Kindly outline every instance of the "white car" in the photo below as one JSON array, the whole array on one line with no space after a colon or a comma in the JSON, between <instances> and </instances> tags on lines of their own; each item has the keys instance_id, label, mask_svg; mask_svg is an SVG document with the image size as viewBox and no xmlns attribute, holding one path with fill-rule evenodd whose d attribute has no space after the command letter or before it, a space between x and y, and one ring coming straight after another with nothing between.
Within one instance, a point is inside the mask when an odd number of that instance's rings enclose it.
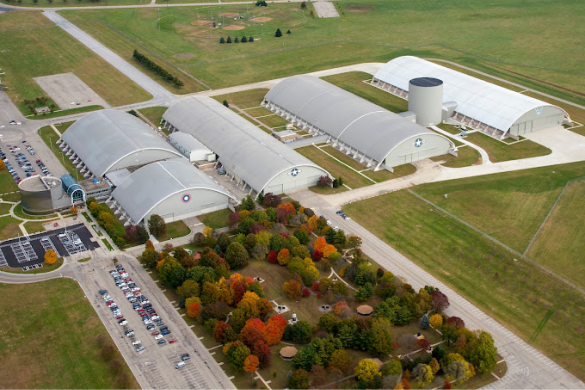
<instances>
[{"instance_id":1,"label":"white car","mask_svg":"<svg viewBox=\"0 0 585 390\"><path fill-rule=\"evenodd\" d=\"M126 335L127 336L129 337L134 335L134 332L131 332Z\"/></svg>"},{"instance_id":2,"label":"white car","mask_svg":"<svg viewBox=\"0 0 585 390\"><path fill-rule=\"evenodd\" d=\"M128 276L128 273L123 273L119 275L123 278L128 278L129 274Z\"/></svg>"},{"instance_id":3,"label":"white car","mask_svg":"<svg viewBox=\"0 0 585 390\"><path fill-rule=\"evenodd\" d=\"M132 345L137 345L141 343L141 341L140 340L136 340L132 342Z\"/></svg>"},{"instance_id":4,"label":"white car","mask_svg":"<svg viewBox=\"0 0 585 390\"><path fill-rule=\"evenodd\" d=\"M157 323L160 319L160 317L158 316L154 316L150 319L153 321L157 321Z\"/></svg>"},{"instance_id":5,"label":"white car","mask_svg":"<svg viewBox=\"0 0 585 390\"><path fill-rule=\"evenodd\" d=\"M156 339L154 340L159 340L163 338L164 336L160 334L158 336L157 334L154 338Z\"/></svg>"},{"instance_id":6,"label":"white car","mask_svg":"<svg viewBox=\"0 0 585 390\"><path fill-rule=\"evenodd\" d=\"M124 326L128 324L128 322L126 321L124 321L119 324L122 326Z\"/></svg>"},{"instance_id":7,"label":"white car","mask_svg":"<svg viewBox=\"0 0 585 390\"><path fill-rule=\"evenodd\" d=\"M143 321L145 325L149 325L153 323L153 321L149 319L144 321Z\"/></svg>"}]
</instances>

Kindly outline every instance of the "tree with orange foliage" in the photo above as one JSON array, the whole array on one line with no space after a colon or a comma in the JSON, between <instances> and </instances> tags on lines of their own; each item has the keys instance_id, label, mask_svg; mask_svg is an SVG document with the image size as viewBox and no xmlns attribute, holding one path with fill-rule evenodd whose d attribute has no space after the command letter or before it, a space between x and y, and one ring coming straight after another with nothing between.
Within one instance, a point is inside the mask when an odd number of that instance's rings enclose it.
<instances>
[{"instance_id":1,"label":"tree with orange foliage","mask_svg":"<svg viewBox=\"0 0 585 390\"><path fill-rule=\"evenodd\" d=\"M198 316L201 310L201 302L199 298L197 297L191 297L186 299L185 306L187 311L187 315L192 318L194 318Z\"/></svg>"},{"instance_id":2,"label":"tree with orange foliage","mask_svg":"<svg viewBox=\"0 0 585 390\"><path fill-rule=\"evenodd\" d=\"M279 264L284 266L288 264L290 260L290 252L287 248L283 248L278 254L277 256L277 260Z\"/></svg>"},{"instance_id":3,"label":"tree with orange foliage","mask_svg":"<svg viewBox=\"0 0 585 390\"><path fill-rule=\"evenodd\" d=\"M265 325L260 319L256 318L252 318L248 320L247 321L245 325L242 330L242 331L248 328L253 328L258 329L261 333L264 329Z\"/></svg>"},{"instance_id":4,"label":"tree with orange foliage","mask_svg":"<svg viewBox=\"0 0 585 390\"><path fill-rule=\"evenodd\" d=\"M0 160L0 169L3 169L5 166L5 164L3 160Z\"/></svg>"},{"instance_id":5,"label":"tree with orange foliage","mask_svg":"<svg viewBox=\"0 0 585 390\"><path fill-rule=\"evenodd\" d=\"M333 245L327 244L323 249L322 251L323 257L328 258L332 253L336 252L336 248Z\"/></svg>"},{"instance_id":6,"label":"tree with orange foliage","mask_svg":"<svg viewBox=\"0 0 585 390\"><path fill-rule=\"evenodd\" d=\"M283 283L283 290L286 295L291 299L299 299L301 296L301 287L300 283L293 279L292 279Z\"/></svg>"},{"instance_id":7,"label":"tree with orange foliage","mask_svg":"<svg viewBox=\"0 0 585 390\"><path fill-rule=\"evenodd\" d=\"M260 310L258 306L260 299L256 293L247 291L244 295L240 302L238 303L237 307L243 310L248 318L257 318L260 314Z\"/></svg>"},{"instance_id":8,"label":"tree with orange foliage","mask_svg":"<svg viewBox=\"0 0 585 390\"><path fill-rule=\"evenodd\" d=\"M339 301L335 306L334 313L339 317L343 319L348 317L351 316L352 312L351 308L349 307L345 301Z\"/></svg>"},{"instance_id":9,"label":"tree with orange foliage","mask_svg":"<svg viewBox=\"0 0 585 390\"><path fill-rule=\"evenodd\" d=\"M51 249L50 249L45 252L44 259L45 263L49 265L53 265L56 261L57 259L57 255L55 251Z\"/></svg>"},{"instance_id":10,"label":"tree with orange foliage","mask_svg":"<svg viewBox=\"0 0 585 390\"><path fill-rule=\"evenodd\" d=\"M76 215L79 211L79 209L75 206L71 206L69 210L71 214Z\"/></svg>"},{"instance_id":11,"label":"tree with orange foliage","mask_svg":"<svg viewBox=\"0 0 585 390\"><path fill-rule=\"evenodd\" d=\"M310 233L315 230L316 230L318 226L317 222L319 219L319 217L315 215L313 215L308 219L307 226L309 230L308 232Z\"/></svg>"},{"instance_id":12,"label":"tree with orange foliage","mask_svg":"<svg viewBox=\"0 0 585 390\"><path fill-rule=\"evenodd\" d=\"M259 360L256 356L252 355L249 355L245 358L243 367L244 371L252 373L252 376L254 375L253 373L257 371L258 370Z\"/></svg>"},{"instance_id":13,"label":"tree with orange foliage","mask_svg":"<svg viewBox=\"0 0 585 390\"><path fill-rule=\"evenodd\" d=\"M291 203L282 203L276 207L278 208L276 209L284 209L287 211L287 215L294 214L296 214L296 210L293 204Z\"/></svg>"},{"instance_id":14,"label":"tree with orange foliage","mask_svg":"<svg viewBox=\"0 0 585 390\"><path fill-rule=\"evenodd\" d=\"M318 251L323 252L323 247L324 249L327 244L326 240L324 237L320 236L315 241L313 245L313 248Z\"/></svg>"},{"instance_id":15,"label":"tree with orange foliage","mask_svg":"<svg viewBox=\"0 0 585 390\"><path fill-rule=\"evenodd\" d=\"M284 317L278 314L268 319L267 323L262 332L265 341L268 346L278 344L281 340L285 329L288 323Z\"/></svg>"},{"instance_id":16,"label":"tree with orange foliage","mask_svg":"<svg viewBox=\"0 0 585 390\"><path fill-rule=\"evenodd\" d=\"M223 343L223 336L225 331L229 328L231 328L231 326L223 321L218 321L220 322L217 322L214 328L213 335L214 339L219 343Z\"/></svg>"},{"instance_id":17,"label":"tree with orange foliage","mask_svg":"<svg viewBox=\"0 0 585 390\"><path fill-rule=\"evenodd\" d=\"M264 341L263 335L260 330L254 327L244 327L237 338L249 347L252 348L253 345L260 341Z\"/></svg>"}]
</instances>

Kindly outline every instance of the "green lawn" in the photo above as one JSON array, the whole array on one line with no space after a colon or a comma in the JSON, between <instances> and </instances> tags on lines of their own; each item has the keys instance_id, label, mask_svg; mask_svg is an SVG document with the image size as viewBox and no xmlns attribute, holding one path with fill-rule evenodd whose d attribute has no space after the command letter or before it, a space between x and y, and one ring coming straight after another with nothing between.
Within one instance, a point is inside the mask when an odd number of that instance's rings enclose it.
<instances>
[{"instance_id":1,"label":"green lawn","mask_svg":"<svg viewBox=\"0 0 585 390\"><path fill-rule=\"evenodd\" d=\"M99 203L100 207L105 211L113 215L114 217L114 227L116 232L118 236L123 237L126 231L125 227L122 223L109 207L106 203Z\"/></svg>"},{"instance_id":2,"label":"green lawn","mask_svg":"<svg viewBox=\"0 0 585 390\"><path fill-rule=\"evenodd\" d=\"M69 159L63 152L56 143L60 138L58 134L49 126L46 126L39 129L38 133L41 138L45 143L51 150L60 161L64 167L72 176L78 180L83 180L84 178L77 168ZM69 122L57 127L59 132L63 133L73 122Z\"/></svg>"},{"instance_id":3,"label":"green lawn","mask_svg":"<svg viewBox=\"0 0 585 390\"><path fill-rule=\"evenodd\" d=\"M13 192L18 190L18 186L14 180L10 173L6 167L4 167L0 169L0 193L6 193Z\"/></svg>"},{"instance_id":4,"label":"green lawn","mask_svg":"<svg viewBox=\"0 0 585 390\"><path fill-rule=\"evenodd\" d=\"M327 171L334 177L342 177L345 184L353 189L373 184L368 178L360 175L346 166L327 155L313 145L296 149L296 151Z\"/></svg>"},{"instance_id":5,"label":"green lawn","mask_svg":"<svg viewBox=\"0 0 585 390\"><path fill-rule=\"evenodd\" d=\"M552 213L526 255L557 273L585 288L585 263L582 259L585 252L585 212L585 204L583 200L585 196L585 180L570 183Z\"/></svg>"},{"instance_id":6,"label":"green lawn","mask_svg":"<svg viewBox=\"0 0 585 390\"><path fill-rule=\"evenodd\" d=\"M78 108L68 109L56 111L52 113L47 113L43 115L29 116L28 119L41 120L70 115L88 112L99 110L103 109L103 107L98 105L92 105L90 106L80 107Z\"/></svg>"},{"instance_id":7,"label":"green lawn","mask_svg":"<svg viewBox=\"0 0 585 390\"><path fill-rule=\"evenodd\" d=\"M1 80L7 88L6 93L26 116L31 113L24 103L24 99L32 99L42 96L48 97L32 77L37 77L70 72L74 73L91 88L113 106L128 104L148 100L151 96L129 79L60 28L55 26L39 12L15 11L2 15L0 22L0 30L3 30L0 42L0 52L4 53L2 63L2 70L6 73ZM59 114L69 114L68 110ZM49 99L48 104L54 103Z\"/></svg>"},{"instance_id":8,"label":"green lawn","mask_svg":"<svg viewBox=\"0 0 585 390\"><path fill-rule=\"evenodd\" d=\"M0 215L8 214L10 210L13 205L9 203L0 203Z\"/></svg>"},{"instance_id":9,"label":"green lawn","mask_svg":"<svg viewBox=\"0 0 585 390\"><path fill-rule=\"evenodd\" d=\"M66 18L87 20L77 24L126 58L132 50L138 46L133 40L178 66L214 88L242 84L357 63L385 61L400 55L410 54L433 58L443 58L551 93L557 96L581 102L585 100L577 91L585 90L585 79L575 76L583 72L580 56L566 56L566 52L575 52L585 45L584 26L574 15L579 14L580 1L547 0L528 4L523 0L487 0L479 3L471 0L462 0L445 4L430 4L424 0L397 0L392 2L381 0L350 0L341 4L342 14L340 18L311 18L306 10L304 16L296 4L270 4L267 8L248 7L225 4L213 7L161 7L158 13L156 9L76 10L62 12ZM245 36L255 36L255 43L237 44L219 44L219 38ZM532 43L540 41L542 30L549 31L546 47L534 52ZM213 17L223 26L215 29L196 23ZM227 12L239 13L247 19L237 21L218 15ZM275 28L291 30L292 34L274 39ZM239 24L246 28L236 31L222 30L226 24ZM273 19L262 23L254 23L249 18L263 16ZM159 31L157 20L162 17Z\"/></svg>"},{"instance_id":10,"label":"green lawn","mask_svg":"<svg viewBox=\"0 0 585 390\"><path fill-rule=\"evenodd\" d=\"M103 337L110 344L114 343L92 307L84 296L84 293L75 281L67 278L61 278L32 284L0 284L0 293L4 298L2 309L4 324L4 332L0 342L0 354L3 358L0 367L0 375L3 379L2 386L6 388L117 388L116 378L100 355L100 347L97 343L97 336ZM122 357L117 353L117 359L121 361L123 367L122 372L133 378L132 374ZM134 379L132 388L139 388ZM35 364L22 364L28 361Z\"/></svg>"},{"instance_id":11,"label":"green lawn","mask_svg":"<svg viewBox=\"0 0 585 390\"><path fill-rule=\"evenodd\" d=\"M41 0L36 3L32 0L23 0L19 3L13 0L1 0L0 3L11 5L16 5L24 7L38 8L61 7L78 7L91 6L93 7L102 5L103 6L130 5L138 5L147 3L147 0L103 0L96 2L89 0L69 0L45 1Z\"/></svg>"},{"instance_id":12,"label":"green lawn","mask_svg":"<svg viewBox=\"0 0 585 390\"><path fill-rule=\"evenodd\" d=\"M553 152L551 150L541 145L527 139L510 145L499 141L485 134L477 132L479 133L472 133L467 135L466 139L470 142L482 148L488 153L489 157L492 162L497 162L521 159L547 155Z\"/></svg>"},{"instance_id":13,"label":"green lawn","mask_svg":"<svg viewBox=\"0 0 585 390\"><path fill-rule=\"evenodd\" d=\"M0 271L9 273L24 274L39 274L51 272L58 269L62 266L64 262L63 258L58 258L54 264L50 265L43 263L43 267L27 271L23 271L22 268L13 268L6 266L4 267L0 267Z\"/></svg>"},{"instance_id":14,"label":"green lawn","mask_svg":"<svg viewBox=\"0 0 585 390\"><path fill-rule=\"evenodd\" d=\"M150 120L154 125L159 126L161 122L163 114L168 110L168 107L160 106L156 106L158 107L151 107L138 110L138 111Z\"/></svg>"},{"instance_id":15,"label":"green lawn","mask_svg":"<svg viewBox=\"0 0 585 390\"><path fill-rule=\"evenodd\" d=\"M19 235L23 235L18 225L22 222L10 216L5 216L0 218L0 241L2 241L10 238L14 238Z\"/></svg>"},{"instance_id":16,"label":"green lawn","mask_svg":"<svg viewBox=\"0 0 585 390\"><path fill-rule=\"evenodd\" d=\"M43 232L46 230L42 224L46 222L37 222L32 221L24 223L24 226L28 234L32 234L36 233Z\"/></svg>"},{"instance_id":17,"label":"green lawn","mask_svg":"<svg viewBox=\"0 0 585 390\"><path fill-rule=\"evenodd\" d=\"M483 176L428 184L417 187L414 191L450 212L516 250L523 253L564 187L569 180L585 175L585 164L583 162Z\"/></svg>"},{"instance_id":18,"label":"green lawn","mask_svg":"<svg viewBox=\"0 0 585 390\"><path fill-rule=\"evenodd\" d=\"M416 167L411 164L404 164L394 168L394 173L384 169L381 169L375 172L370 170L370 171L361 172L365 175L377 182L377 183L413 174L416 172Z\"/></svg>"},{"instance_id":19,"label":"green lawn","mask_svg":"<svg viewBox=\"0 0 585 390\"><path fill-rule=\"evenodd\" d=\"M198 219L204 224L214 229L217 229L225 227L228 225L228 215L233 212L229 209L223 209L217 211L197 216Z\"/></svg>"},{"instance_id":20,"label":"green lawn","mask_svg":"<svg viewBox=\"0 0 585 390\"><path fill-rule=\"evenodd\" d=\"M173 238L173 239L185 236L189 234L190 230L188 226L182 220L171 222L166 224L166 234L157 239L160 241L165 241Z\"/></svg>"},{"instance_id":21,"label":"green lawn","mask_svg":"<svg viewBox=\"0 0 585 390\"><path fill-rule=\"evenodd\" d=\"M431 207L426 203L405 191L400 191L350 204L344 207L345 212L363 226L461 294L525 340L530 338L549 309L553 308L555 313L537 338L532 344L580 378L585 378L585 364L580 353L585 347L585 338L581 337L582 329L580 318L585 317L585 299L577 292L557 281L535 267L521 260L514 261L514 256L472 230ZM403 269L403 275L409 280L418 278L407 269ZM481 204L479 200L474 200L474 204Z\"/></svg>"},{"instance_id":22,"label":"green lawn","mask_svg":"<svg viewBox=\"0 0 585 390\"><path fill-rule=\"evenodd\" d=\"M457 168L469 166L479 164L481 163L481 157L480 153L476 150L468 146L461 146L457 151L457 157L449 154L444 155L440 156L432 157L431 160L436 161L446 161L442 165L446 167L453 168Z\"/></svg>"},{"instance_id":23,"label":"green lawn","mask_svg":"<svg viewBox=\"0 0 585 390\"><path fill-rule=\"evenodd\" d=\"M227 100L228 104L233 104L241 109L245 109L260 106L265 96L269 90L267 89L252 89L249 90L221 95L213 96L213 99L223 103L224 100ZM256 116L251 113L252 112L246 111L251 115ZM269 110L263 109L270 113L272 113Z\"/></svg>"},{"instance_id":24,"label":"green lawn","mask_svg":"<svg viewBox=\"0 0 585 390\"><path fill-rule=\"evenodd\" d=\"M36 215L32 215L25 213L22 207L22 203L19 203L14 209L14 214L19 217L26 219L34 220L52 218L57 217L57 214L43 215L42 216Z\"/></svg>"},{"instance_id":25,"label":"green lawn","mask_svg":"<svg viewBox=\"0 0 585 390\"><path fill-rule=\"evenodd\" d=\"M102 239L102 242L106 248L110 251L113 251L113 247L112 246L107 239Z\"/></svg>"},{"instance_id":26,"label":"green lawn","mask_svg":"<svg viewBox=\"0 0 585 390\"><path fill-rule=\"evenodd\" d=\"M408 110L408 103L407 101L387 92L368 84L367 84L362 81L371 79L372 75L362 72L350 72L341 74L323 77L323 80L327 81L335 85L388 110L396 113L403 112Z\"/></svg>"}]
</instances>

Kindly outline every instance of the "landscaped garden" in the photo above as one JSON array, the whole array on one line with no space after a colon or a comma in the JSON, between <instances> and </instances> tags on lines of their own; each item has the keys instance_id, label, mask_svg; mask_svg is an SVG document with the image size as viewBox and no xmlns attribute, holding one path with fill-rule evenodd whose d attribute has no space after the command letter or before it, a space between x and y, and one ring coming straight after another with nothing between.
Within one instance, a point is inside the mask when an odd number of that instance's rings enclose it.
<instances>
[{"instance_id":1,"label":"landscaped garden","mask_svg":"<svg viewBox=\"0 0 585 390\"><path fill-rule=\"evenodd\" d=\"M231 232L218 233L209 227L195 234L188 250L167 244L158 253L149 241L139 261L165 286L168 300L178 300L181 312L208 349L220 346L214 356L239 388L263 387L262 380L271 381L271 388L357 387L362 388L450 388L455 382L458 386L479 387L493 381L492 371L503 372L492 337L487 332L467 330L461 318L444 316L443 310L449 306L448 297L431 285L416 291L402 278L379 267L360 250L361 238L354 236L346 237L343 231L332 228L326 219L295 202L285 203L277 196L267 194L258 200L264 208L259 208L250 197L244 199L237 212L227 215L226 224Z\"/></svg>"}]
</instances>

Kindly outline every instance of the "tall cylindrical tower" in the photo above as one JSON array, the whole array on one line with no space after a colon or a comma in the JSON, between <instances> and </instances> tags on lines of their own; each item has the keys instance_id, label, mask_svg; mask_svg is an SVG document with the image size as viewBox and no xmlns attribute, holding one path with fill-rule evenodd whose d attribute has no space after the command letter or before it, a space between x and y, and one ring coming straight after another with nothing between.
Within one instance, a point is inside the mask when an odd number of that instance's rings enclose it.
<instances>
[{"instance_id":1,"label":"tall cylindrical tower","mask_svg":"<svg viewBox=\"0 0 585 390\"><path fill-rule=\"evenodd\" d=\"M416 123L422 126L436 125L442 122L443 85L443 81L439 79L428 77L421 77L410 80L409 85L408 110L416 113Z\"/></svg>"}]
</instances>

